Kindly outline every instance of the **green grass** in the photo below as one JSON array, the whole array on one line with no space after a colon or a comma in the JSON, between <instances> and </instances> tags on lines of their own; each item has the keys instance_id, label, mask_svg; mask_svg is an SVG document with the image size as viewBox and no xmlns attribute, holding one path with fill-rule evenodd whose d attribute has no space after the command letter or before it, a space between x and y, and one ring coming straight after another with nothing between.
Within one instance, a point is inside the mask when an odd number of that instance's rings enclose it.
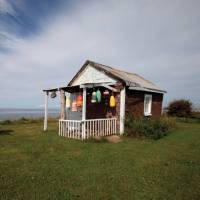
<instances>
[{"instance_id":1,"label":"green grass","mask_svg":"<svg viewBox=\"0 0 200 200\"><path fill-rule=\"evenodd\" d=\"M111 143L97 143L89 141L85 142L62 138L57 135L57 123L53 122L49 123L49 131L45 133L42 130L42 122L37 122L33 123L13 123L0 125L0 200L8 199L10 200L21 199L30 200L34 199L51 200L58 199L62 200L67 199L101 199L105 200L109 199L173 199L188 200L200 199L200 124L196 123L179 123L177 130L165 138L155 141L130 138L124 138L123 142L115 144Z\"/></svg>"}]
</instances>

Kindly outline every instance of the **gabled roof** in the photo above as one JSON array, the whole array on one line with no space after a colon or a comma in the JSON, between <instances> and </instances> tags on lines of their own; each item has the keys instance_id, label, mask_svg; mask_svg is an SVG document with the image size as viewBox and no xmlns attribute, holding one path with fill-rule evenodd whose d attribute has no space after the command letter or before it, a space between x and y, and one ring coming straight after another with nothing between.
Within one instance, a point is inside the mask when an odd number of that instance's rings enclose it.
<instances>
[{"instance_id":1,"label":"gabled roof","mask_svg":"<svg viewBox=\"0 0 200 200\"><path fill-rule=\"evenodd\" d=\"M142 90L149 90L151 91L164 93L167 92L161 89L153 83L145 79L137 74L128 72L121 70L108 66L101 64L88 60L87 60L78 72L74 77L69 83L68 86L71 86L74 81L88 65L89 65L95 68L100 71L102 71L109 76L118 80L125 83L125 84L133 89Z\"/></svg>"}]
</instances>

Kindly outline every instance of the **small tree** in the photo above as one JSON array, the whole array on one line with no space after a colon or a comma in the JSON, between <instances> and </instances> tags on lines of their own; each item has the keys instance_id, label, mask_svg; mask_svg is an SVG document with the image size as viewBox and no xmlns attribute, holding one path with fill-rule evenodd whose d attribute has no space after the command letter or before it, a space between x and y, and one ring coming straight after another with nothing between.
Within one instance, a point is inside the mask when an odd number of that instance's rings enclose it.
<instances>
[{"instance_id":1,"label":"small tree","mask_svg":"<svg viewBox=\"0 0 200 200\"><path fill-rule=\"evenodd\" d=\"M169 103L168 108L167 106L167 111L168 115L172 116L183 117L190 117L192 112L192 103L188 100L181 99L179 100L175 100Z\"/></svg>"}]
</instances>

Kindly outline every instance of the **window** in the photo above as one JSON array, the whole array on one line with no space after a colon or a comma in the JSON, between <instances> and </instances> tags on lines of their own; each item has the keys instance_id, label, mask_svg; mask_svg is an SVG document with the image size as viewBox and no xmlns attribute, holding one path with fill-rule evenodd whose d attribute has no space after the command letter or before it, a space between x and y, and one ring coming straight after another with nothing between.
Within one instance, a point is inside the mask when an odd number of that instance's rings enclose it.
<instances>
[{"instance_id":1,"label":"window","mask_svg":"<svg viewBox=\"0 0 200 200\"><path fill-rule=\"evenodd\" d=\"M147 116L151 115L152 100L152 95L146 94L145 93L144 100L144 115Z\"/></svg>"}]
</instances>

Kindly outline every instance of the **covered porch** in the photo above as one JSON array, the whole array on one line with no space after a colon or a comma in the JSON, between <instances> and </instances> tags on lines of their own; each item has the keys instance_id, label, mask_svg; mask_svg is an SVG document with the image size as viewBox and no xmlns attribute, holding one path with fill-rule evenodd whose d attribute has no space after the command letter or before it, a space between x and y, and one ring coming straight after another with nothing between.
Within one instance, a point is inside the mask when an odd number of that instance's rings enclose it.
<instances>
[{"instance_id":1,"label":"covered porch","mask_svg":"<svg viewBox=\"0 0 200 200\"><path fill-rule=\"evenodd\" d=\"M90 83L73 86L70 86L51 89L47 90L43 90L45 94L45 104L44 127L44 131L46 131L48 126L48 103L49 97L56 93L60 95L60 109L59 130L58 135L64 137L84 140L93 137L100 136L104 136L116 134L124 134L125 103L125 88L122 84L104 83L95 83L89 84ZM111 107L110 108L109 103L104 95L105 91L109 92L109 98L112 94L115 100L115 106ZM102 95L100 102L92 102L92 93L98 90ZM79 96L81 96L82 103L74 109L73 101ZM71 98L70 107L69 104L69 96Z\"/></svg>"}]
</instances>

